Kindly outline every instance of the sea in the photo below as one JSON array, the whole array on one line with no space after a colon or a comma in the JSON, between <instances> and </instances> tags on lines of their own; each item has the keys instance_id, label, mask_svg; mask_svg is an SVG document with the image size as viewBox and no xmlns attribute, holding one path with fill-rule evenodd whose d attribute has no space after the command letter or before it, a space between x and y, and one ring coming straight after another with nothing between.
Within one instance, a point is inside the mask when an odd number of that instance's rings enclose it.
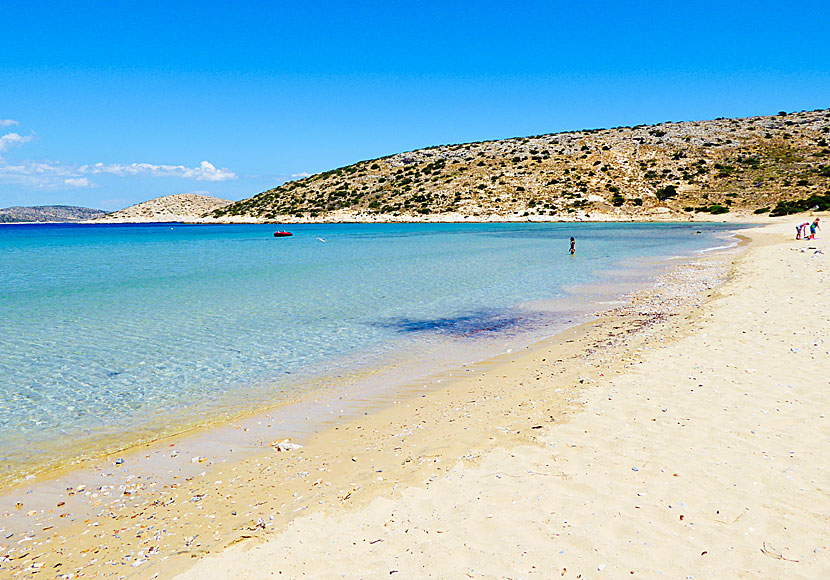
<instances>
[{"instance_id":1,"label":"sea","mask_svg":"<svg viewBox=\"0 0 830 580\"><path fill-rule=\"evenodd\" d=\"M0 478L6 483L146 441L273 407L289 405L325 391L367 393L366 385L380 393L396 382L411 381L548 337L624 300L626 294L644 286L671 265L707 250L734 244L734 225L658 223L366 224L291 225L292 237L274 238L274 225L189 225L170 223L141 225L53 224L0 225ZM574 256L568 252L572 235L577 242Z\"/></svg>"}]
</instances>

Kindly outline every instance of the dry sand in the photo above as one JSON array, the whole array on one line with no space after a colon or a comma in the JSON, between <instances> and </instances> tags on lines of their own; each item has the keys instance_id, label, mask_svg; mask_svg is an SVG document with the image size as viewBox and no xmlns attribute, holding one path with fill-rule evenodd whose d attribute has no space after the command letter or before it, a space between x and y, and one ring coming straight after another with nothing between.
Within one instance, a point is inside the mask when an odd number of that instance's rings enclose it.
<instances>
[{"instance_id":1,"label":"dry sand","mask_svg":"<svg viewBox=\"0 0 830 580\"><path fill-rule=\"evenodd\" d=\"M170 484L137 478L124 489L84 490L93 515L68 514L73 524L49 528L64 508L36 514L38 533L0 538L0 577L104 577L192 579L302 577L618 578L624 576L683 578L830 578L830 500L828 464L830 347L823 337L827 311L825 240L793 242L791 220L749 231L749 250L714 255L675 271L627 307L532 347L437 377L439 388L413 385L407 395L368 414L337 422L299 449L264 453L241 462L217 464ZM729 267L730 279L713 293L709 290Z\"/></svg>"},{"instance_id":2,"label":"dry sand","mask_svg":"<svg viewBox=\"0 0 830 580\"><path fill-rule=\"evenodd\" d=\"M625 576L683 578L830 578L830 467L827 444L830 439L830 344L825 337L828 308L825 238L811 242L788 241L791 227L783 224L750 232L754 245L738 260L732 277L709 302L678 320L641 333L643 344L623 356L624 372L601 376L607 351L590 360L596 380L578 394L585 399L581 411L564 424L555 421L533 431L529 423L515 430L533 434L525 444L498 445L466 458L435 448L436 465L419 484L396 489L390 484L385 493L358 509L322 511L294 520L262 545L236 547L204 560L179 578L376 578L380 577L525 578L619 578ZM481 438L517 439L485 420L476 427ZM500 381L498 377L469 398L492 396ZM549 405L545 398L525 399L525 405ZM542 377L552 391L567 384Z\"/></svg>"}]
</instances>

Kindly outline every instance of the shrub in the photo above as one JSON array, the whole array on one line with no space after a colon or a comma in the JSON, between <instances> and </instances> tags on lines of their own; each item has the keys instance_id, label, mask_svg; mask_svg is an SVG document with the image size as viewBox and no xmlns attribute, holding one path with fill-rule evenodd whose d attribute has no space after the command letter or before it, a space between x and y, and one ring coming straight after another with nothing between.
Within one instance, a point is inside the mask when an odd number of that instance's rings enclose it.
<instances>
[{"instance_id":1,"label":"shrub","mask_svg":"<svg viewBox=\"0 0 830 580\"><path fill-rule=\"evenodd\" d=\"M717 214L729 213L729 208L716 204L708 206L701 206L693 208L684 208L685 210L694 209L695 212L699 212Z\"/></svg>"},{"instance_id":2,"label":"shrub","mask_svg":"<svg viewBox=\"0 0 830 580\"><path fill-rule=\"evenodd\" d=\"M675 185L668 185L657 190L656 195L659 201L664 201L677 195L677 190Z\"/></svg>"},{"instance_id":3,"label":"shrub","mask_svg":"<svg viewBox=\"0 0 830 580\"><path fill-rule=\"evenodd\" d=\"M825 211L830 210L830 194L824 195L815 195L799 200L779 202L770 212L770 216L773 217L793 214L811 210Z\"/></svg>"},{"instance_id":4,"label":"shrub","mask_svg":"<svg viewBox=\"0 0 830 580\"><path fill-rule=\"evenodd\" d=\"M622 206L625 202L625 198L621 195L617 193L616 193L612 196L611 201L612 205L616 207Z\"/></svg>"},{"instance_id":5,"label":"shrub","mask_svg":"<svg viewBox=\"0 0 830 580\"><path fill-rule=\"evenodd\" d=\"M761 214L766 213L770 211L770 208L768 207L762 207L762 208L755 209L753 213L756 214Z\"/></svg>"},{"instance_id":6,"label":"shrub","mask_svg":"<svg viewBox=\"0 0 830 580\"><path fill-rule=\"evenodd\" d=\"M640 198L635 198L631 200L634 205L637 206L642 206L643 204L643 200Z\"/></svg>"}]
</instances>

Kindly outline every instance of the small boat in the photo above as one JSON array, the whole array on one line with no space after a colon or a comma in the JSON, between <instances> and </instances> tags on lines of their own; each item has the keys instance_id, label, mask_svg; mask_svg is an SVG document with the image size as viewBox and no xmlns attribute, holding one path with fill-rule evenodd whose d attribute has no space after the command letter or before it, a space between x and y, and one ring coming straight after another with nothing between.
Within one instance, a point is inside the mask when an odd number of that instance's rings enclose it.
<instances>
[{"instance_id":1,"label":"small boat","mask_svg":"<svg viewBox=\"0 0 830 580\"><path fill-rule=\"evenodd\" d=\"M276 237L286 237L294 235L290 232L284 231L276 231L278 232L274 232L273 236Z\"/></svg>"}]
</instances>

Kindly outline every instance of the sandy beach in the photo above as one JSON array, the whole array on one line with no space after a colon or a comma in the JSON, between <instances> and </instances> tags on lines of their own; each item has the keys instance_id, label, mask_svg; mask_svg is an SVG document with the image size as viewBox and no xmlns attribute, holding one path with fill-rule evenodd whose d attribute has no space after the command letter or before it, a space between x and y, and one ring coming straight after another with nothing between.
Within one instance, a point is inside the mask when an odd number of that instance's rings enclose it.
<instances>
[{"instance_id":1,"label":"sandy beach","mask_svg":"<svg viewBox=\"0 0 830 580\"><path fill-rule=\"evenodd\" d=\"M741 232L749 241L743 248L708 255L663 277L657 286L638 295L626 306L529 348L448 372L351 418L338 420L300 446L263 443L264 453L237 463L194 456L195 470L170 484L139 478L117 485L55 491L55 508L28 511L35 533L19 534L0 523L0 576L83 578L362 578L381 577L560 578L640 577L697 578L818 578L830 575L830 497L826 488L830 359L823 326L830 315L826 289L826 240L793 241L791 219ZM82 497L86 512L68 507Z\"/></svg>"},{"instance_id":2,"label":"sandy beach","mask_svg":"<svg viewBox=\"0 0 830 580\"><path fill-rule=\"evenodd\" d=\"M181 578L273 577L471 577L476 578L661 576L676 578L820 578L830 573L830 502L827 493L828 387L829 355L823 326L828 317L824 240L797 242L788 240L790 228L782 225L752 231L750 252L738 259L730 280L698 309L639 333L623 348L598 350L584 360L595 371L582 377L581 389L564 376L549 378L549 367L537 366L538 378L579 398L564 403L534 390L522 403L503 407L500 419L479 416L476 439L502 441L491 446L472 445L467 454L442 439L412 460L431 463L419 484L400 488L389 482L387 491L359 509L321 511L294 521L258 547L241 546L204 560ZM455 411L476 416L477 399L498 396L490 389L510 390L524 379L527 360L505 364L514 371L469 394L467 405ZM555 406L561 414L572 403L567 420L541 420L540 407ZM404 446L398 453L405 465L410 453Z\"/></svg>"}]
</instances>

